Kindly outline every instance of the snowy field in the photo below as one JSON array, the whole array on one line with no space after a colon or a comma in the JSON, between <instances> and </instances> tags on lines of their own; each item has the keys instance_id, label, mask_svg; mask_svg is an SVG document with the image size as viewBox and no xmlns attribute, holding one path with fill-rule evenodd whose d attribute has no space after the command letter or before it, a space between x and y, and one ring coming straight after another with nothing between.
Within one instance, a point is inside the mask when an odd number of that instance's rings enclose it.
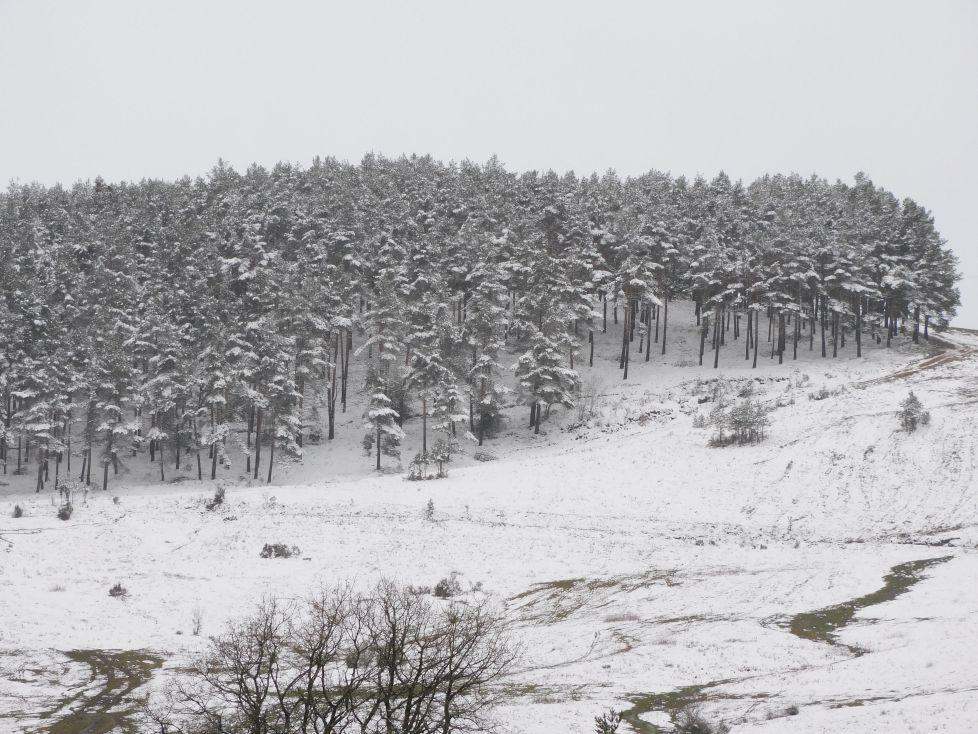
<instances>
[{"instance_id":1,"label":"snowy field","mask_svg":"<svg viewBox=\"0 0 978 734\"><path fill-rule=\"evenodd\" d=\"M762 353L757 371L744 361L741 340L722 349L720 370L695 366L697 341L689 315L678 308L668 355L632 363L627 384L620 380L612 333L598 343L595 367L581 370L601 387L594 417L571 431L577 413L556 414L537 437L526 428L527 409L513 407L504 433L483 447L499 459L480 463L468 444L445 480L409 483L402 472L373 475L359 445L362 406L352 405L335 445L310 448L303 463L282 468L271 487L226 475L227 501L213 512L205 508L215 484L188 479L155 486L140 466L82 500L69 522L57 520L52 495L32 493L32 477L0 476L0 732L47 731L74 711L130 710L135 699L178 671L228 619L245 613L262 594L295 598L324 583L350 579L366 584L382 576L426 587L451 574L505 603L512 630L526 650L498 719L506 732L533 734L592 732L594 716L614 706L637 732L669 731L670 712L689 701L736 732L969 732L978 718L978 585L978 425L978 335L958 330L943 336L957 346L942 353L898 339L891 350L867 344L865 359L856 361L851 342L835 361L802 347L781 366ZM710 448L711 428L695 427L694 417L708 411L706 380L753 378L759 395L772 409L768 438L756 446ZM884 587L884 577L899 563L938 558L903 595L861 609L835 640L806 639L791 632L791 617L862 597ZM163 662L146 687L107 686L105 668L72 651L122 651ZM911 434L900 430L895 410L911 388L933 414L930 424ZM259 559L263 543L298 545L296 559ZM419 426L410 422L404 456L417 450ZM106 593L117 582L130 591L124 600ZM14 504L23 506L25 517L11 519ZM195 615L201 620L200 636L192 635Z\"/></svg>"}]
</instances>

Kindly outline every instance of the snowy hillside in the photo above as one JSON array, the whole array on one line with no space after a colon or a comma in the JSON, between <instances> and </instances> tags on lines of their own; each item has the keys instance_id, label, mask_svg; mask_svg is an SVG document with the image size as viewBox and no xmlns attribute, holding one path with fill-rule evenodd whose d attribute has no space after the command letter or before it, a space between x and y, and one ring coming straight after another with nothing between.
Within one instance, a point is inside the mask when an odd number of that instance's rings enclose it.
<instances>
[{"instance_id":1,"label":"snowy hillside","mask_svg":"<svg viewBox=\"0 0 978 734\"><path fill-rule=\"evenodd\" d=\"M362 407L350 409L335 445L308 448L302 462L283 468L270 487L225 475L226 501L208 511L215 484L193 480L153 485L149 468L122 475L105 494L96 490L76 499L76 512L67 522L56 519L55 494L34 494L29 478L4 476L0 496L0 730L35 732L62 720L132 724L133 700L176 676L226 620L244 614L262 594L299 597L317 585L349 578L362 585L384 576L423 587L456 573L467 595L489 595L504 604L511 629L526 650L497 717L508 732L593 732L595 715L614 706L636 732L669 731L671 715L688 702L738 732L931 731L966 732L978 715L978 677L971 660L978 633L978 532L978 334L951 330L947 351L915 346L900 337L890 350L872 345L865 358L822 359L802 348L797 361L764 360L753 371L736 342L723 348L720 370L696 366L697 333L677 326L673 353L633 363L628 382L621 381L611 333L593 368L581 367L583 383L597 385L593 414L557 413L536 436L526 426L526 408L510 407L502 433L482 448L498 460L475 461L476 446L467 443L443 480L407 483L402 472L375 476L359 444ZM754 445L710 447L714 428L703 423L715 401L719 376L731 394L750 394L770 410L766 439ZM827 636L811 632L795 616L858 600L852 620ZM911 433L901 430L896 411L911 389L931 412L930 423ZM265 542L299 546L298 557L272 560L258 557ZM923 559L946 559L928 566L901 566L909 580L902 589L884 578L894 567ZM418 449L418 420L406 423L405 458ZM117 582L129 591L124 599L107 594ZM16 504L25 516L11 519Z\"/></svg>"}]
</instances>

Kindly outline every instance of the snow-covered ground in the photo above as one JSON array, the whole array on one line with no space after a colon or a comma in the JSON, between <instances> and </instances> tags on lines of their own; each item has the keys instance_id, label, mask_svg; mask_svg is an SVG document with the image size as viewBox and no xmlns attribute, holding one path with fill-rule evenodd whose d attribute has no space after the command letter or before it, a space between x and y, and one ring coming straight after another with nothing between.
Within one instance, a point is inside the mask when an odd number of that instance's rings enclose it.
<instances>
[{"instance_id":1,"label":"snow-covered ground","mask_svg":"<svg viewBox=\"0 0 978 734\"><path fill-rule=\"evenodd\" d=\"M443 481L405 482L403 473L374 476L359 447L361 408L351 409L336 446L311 449L302 463L283 468L273 486L229 483L226 503L212 512L203 506L215 489L209 481L153 485L135 468L106 492L91 491L68 522L57 520L51 495L34 495L26 477L2 477L0 499L0 731L26 732L51 723L85 699L63 706L73 691L90 684L88 666L65 656L71 650L144 650L166 661L158 680L174 674L228 618L244 614L261 594L299 596L321 583L351 578L364 584L382 576L429 587L452 572L505 601L513 631L526 648L510 703L497 713L508 730L530 734L593 732L593 717L611 706L628 711L630 720L669 726L659 695L696 685L704 712L742 732L968 732L978 717L978 673L972 661L978 640L978 425L978 334L956 331L944 336L959 346L941 358L900 338L892 350L867 344L865 360L855 360L851 342L838 360L822 359L804 346L781 366L762 353L758 371L743 361L742 340L723 348L720 371L693 365L698 344L687 314L678 308L668 356L633 362L627 384L621 381L614 355L616 329L598 341L595 368L582 370L601 387L595 414L584 427L566 431L577 415L557 413L539 437L528 432L525 408L513 408L505 432L484 447L499 460L475 462L471 445ZM707 414L708 383L719 374L728 379L753 379L760 398L773 408L768 439L756 446L708 448L711 429L694 427L696 413ZM901 597L859 610L836 644L799 638L786 625L792 615L835 605L876 591L896 563L946 556ZM932 412L931 423L910 434L899 429L895 409L911 388ZM298 559L263 560L258 551L271 541L300 546ZM416 450L418 425L409 423L404 456ZM111 598L107 589L118 581L129 589L127 599ZM20 520L9 517L16 502L26 511ZM202 620L201 636L191 635L197 613ZM433 521L424 517L429 498L435 506Z\"/></svg>"}]
</instances>

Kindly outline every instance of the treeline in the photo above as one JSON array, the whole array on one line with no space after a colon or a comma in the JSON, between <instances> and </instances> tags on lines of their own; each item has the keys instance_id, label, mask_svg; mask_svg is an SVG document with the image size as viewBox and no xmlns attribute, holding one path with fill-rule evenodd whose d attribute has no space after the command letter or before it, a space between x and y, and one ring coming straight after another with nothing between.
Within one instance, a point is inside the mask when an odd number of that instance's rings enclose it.
<instances>
[{"instance_id":1,"label":"treeline","mask_svg":"<svg viewBox=\"0 0 978 734\"><path fill-rule=\"evenodd\" d=\"M238 173L222 162L205 178L111 184L100 179L71 186L12 185L0 198L0 406L3 419L0 464L21 471L36 461L38 490L65 471L91 483L93 470L104 486L124 451L146 451L165 480L167 464L194 463L198 477L214 476L234 443L247 455L246 472L271 478L276 451L297 454L306 440L331 440L349 399L351 354L367 363L367 448L395 441L409 410L422 417L424 451L430 427L451 436L464 423L481 443L497 423L506 388L501 378L503 349L517 350L518 399L530 409L530 426L538 429L553 404L570 405L579 384L575 362L594 359L593 333L622 321L620 363L625 379L637 336L639 354L668 350L669 303L692 298L701 330L700 360L709 339L715 362L730 326L756 360L763 313L775 354L820 331L821 350L849 333L861 352L865 335L887 345L900 324L918 334L953 314L957 301L955 262L926 210L910 199L901 202L860 174L852 185L796 176L766 176L746 186L721 174L711 181L676 178L656 172L630 178L507 172L497 161L445 165L428 157L387 159L370 154L358 166L319 158L307 169L285 164Z\"/></svg>"}]
</instances>

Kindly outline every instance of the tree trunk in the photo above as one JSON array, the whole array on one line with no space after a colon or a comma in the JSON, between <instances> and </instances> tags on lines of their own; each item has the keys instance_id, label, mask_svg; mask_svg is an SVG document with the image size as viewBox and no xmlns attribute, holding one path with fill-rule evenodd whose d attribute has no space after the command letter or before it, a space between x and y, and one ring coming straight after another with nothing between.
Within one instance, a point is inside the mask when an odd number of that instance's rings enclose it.
<instances>
[{"instance_id":1,"label":"tree trunk","mask_svg":"<svg viewBox=\"0 0 978 734\"><path fill-rule=\"evenodd\" d=\"M820 301L820 314L821 346L822 357L824 358L827 356L826 333L826 315L825 317L826 306L824 300L828 296L822 296L823 301Z\"/></svg>"},{"instance_id":2,"label":"tree trunk","mask_svg":"<svg viewBox=\"0 0 978 734\"><path fill-rule=\"evenodd\" d=\"M623 379L627 381L630 356L630 343L628 336L630 332L629 325L630 320L634 319L634 313L629 317L629 309L626 308L625 315L625 328L624 333L626 336L624 344L624 370Z\"/></svg>"},{"instance_id":3,"label":"tree trunk","mask_svg":"<svg viewBox=\"0 0 978 734\"><path fill-rule=\"evenodd\" d=\"M893 330L892 327L893 319L891 311L891 300L888 298L886 308L887 330L886 348L887 346L888 350L891 346L891 338Z\"/></svg>"},{"instance_id":4,"label":"tree trunk","mask_svg":"<svg viewBox=\"0 0 978 734\"><path fill-rule=\"evenodd\" d=\"M330 385L327 392L327 396L328 440L333 440L335 436L335 417L337 398L336 376L337 372L337 366L335 362L330 367Z\"/></svg>"},{"instance_id":5,"label":"tree trunk","mask_svg":"<svg viewBox=\"0 0 978 734\"><path fill-rule=\"evenodd\" d=\"M246 438L246 473L250 473L252 471L251 448L251 436L254 425L255 413L255 407L253 401L249 407L249 414Z\"/></svg>"},{"instance_id":6,"label":"tree trunk","mask_svg":"<svg viewBox=\"0 0 978 734\"><path fill-rule=\"evenodd\" d=\"M347 408L347 389L349 366L350 352L352 351L353 343L352 330L347 330L346 346L344 350L343 359L343 364L341 380L341 394L342 412L345 413Z\"/></svg>"},{"instance_id":7,"label":"tree trunk","mask_svg":"<svg viewBox=\"0 0 978 734\"><path fill-rule=\"evenodd\" d=\"M837 358L838 353L838 349L840 325L840 312L833 312L833 358Z\"/></svg>"},{"instance_id":8,"label":"tree trunk","mask_svg":"<svg viewBox=\"0 0 978 734\"><path fill-rule=\"evenodd\" d=\"M758 336L760 323L760 309L756 308L754 316L755 321L754 332L754 351L752 368L756 368L758 359L759 345L760 340Z\"/></svg>"},{"instance_id":9,"label":"tree trunk","mask_svg":"<svg viewBox=\"0 0 978 734\"><path fill-rule=\"evenodd\" d=\"M647 310L646 315L646 342L645 361L649 363L650 358L652 339L652 306L650 305Z\"/></svg>"},{"instance_id":10,"label":"tree trunk","mask_svg":"<svg viewBox=\"0 0 978 734\"><path fill-rule=\"evenodd\" d=\"M427 452L427 399L426 396L422 398L422 425L423 429L422 434L422 452L426 454Z\"/></svg>"},{"instance_id":11,"label":"tree trunk","mask_svg":"<svg viewBox=\"0 0 978 734\"><path fill-rule=\"evenodd\" d=\"M716 309L714 329L714 369L718 369L720 347L722 339L724 314L723 310L719 305Z\"/></svg>"},{"instance_id":12,"label":"tree trunk","mask_svg":"<svg viewBox=\"0 0 978 734\"><path fill-rule=\"evenodd\" d=\"M699 355L699 366L703 366L703 358L704 356L707 333L709 329L708 317L704 317L697 321L701 321L700 330L701 333Z\"/></svg>"},{"instance_id":13,"label":"tree trunk","mask_svg":"<svg viewBox=\"0 0 978 734\"><path fill-rule=\"evenodd\" d=\"M42 452L39 448L38 453L38 473L37 475L35 492L40 493L44 483L44 462L42 458ZM107 464L106 469L107 471Z\"/></svg>"},{"instance_id":14,"label":"tree trunk","mask_svg":"<svg viewBox=\"0 0 978 734\"><path fill-rule=\"evenodd\" d=\"M801 337L801 323L800 312L799 315L795 317L794 328L795 326L795 340L794 355L791 359L798 359L798 341Z\"/></svg>"},{"instance_id":15,"label":"tree trunk","mask_svg":"<svg viewBox=\"0 0 978 734\"><path fill-rule=\"evenodd\" d=\"M261 454L261 442L262 420L263 411L259 407L256 412L255 437L255 452L253 472L253 478L258 480Z\"/></svg>"},{"instance_id":16,"label":"tree trunk","mask_svg":"<svg viewBox=\"0 0 978 734\"><path fill-rule=\"evenodd\" d=\"M750 352L753 340L753 315L752 311L748 309L746 312L747 319L746 320L745 349L745 361L750 359Z\"/></svg>"},{"instance_id":17,"label":"tree trunk","mask_svg":"<svg viewBox=\"0 0 978 734\"><path fill-rule=\"evenodd\" d=\"M779 364L783 364L784 353L786 345L786 333L785 314L783 310L779 312L779 323L778 348Z\"/></svg>"},{"instance_id":18,"label":"tree trunk","mask_svg":"<svg viewBox=\"0 0 978 734\"><path fill-rule=\"evenodd\" d=\"M180 471L181 453L181 439L183 420L175 420L176 429L175 442L175 452L176 456L175 461L175 470ZM177 419L183 411L178 408L174 417Z\"/></svg>"},{"instance_id":19,"label":"tree trunk","mask_svg":"<svg viewBox=\"0 0 978 734\"><path fill-rule=\"evenodd\" d=\"M267 478L267 483L270 484L272 480L273 467L274 461L275 443L276 443L274 434L273 434L271 442L269 449L269 458Z\"/></svg>"},{"instance_id":20,"label":"tree trunk","mask_svg":"<svg viewBox=\"0 0 978 734\"><path fill-rule=\"evenodd\" d=\"M668 319L668 310L669 294L667 289L664 294L663 303L663 317L662 340L662 345L661 354L666 354L666 343Z\"/></svg>"},{"instance_id":21,"label":"tree trunk","mask_svg":"<svg viewBox=\"0 0 978 734\"><path fill-rule=\"evenodd\" d=\"M194 443L196 455L196 461L198 473L198 481L202 480L202 469L200 451L199 434L197 424L197 418L195 414L192 422L193 426Z\"/></svg>"}]
</instances>

